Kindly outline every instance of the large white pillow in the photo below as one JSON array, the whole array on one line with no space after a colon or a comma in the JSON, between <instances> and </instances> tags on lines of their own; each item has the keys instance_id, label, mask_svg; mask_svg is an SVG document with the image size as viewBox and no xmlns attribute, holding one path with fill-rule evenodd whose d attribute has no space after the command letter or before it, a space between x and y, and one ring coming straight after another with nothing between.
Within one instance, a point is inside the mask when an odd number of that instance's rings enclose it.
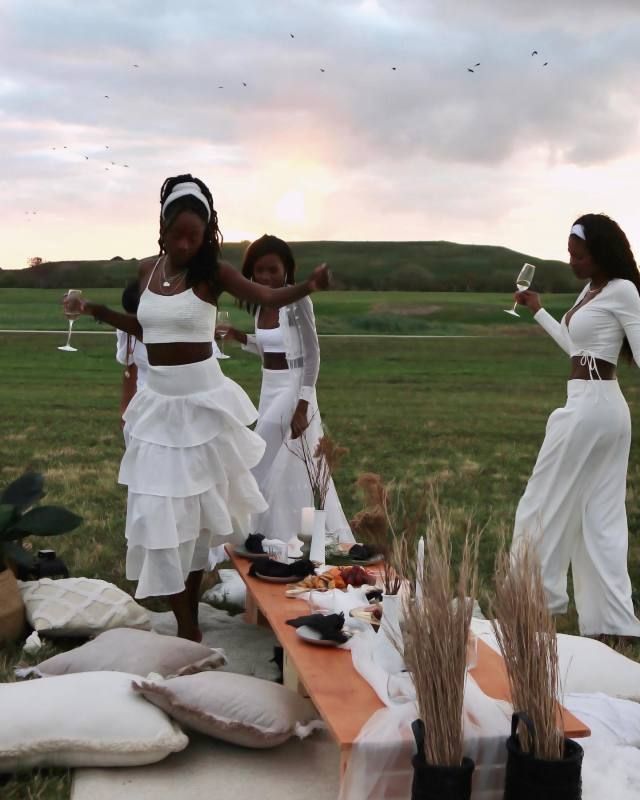
<instances>
[{"instance_id":1,"label":"large white pillow","mask_svg":"<svg viewBox=\"0 0 640 800\"><path fill-rule=\"evenodd\" d=\"M267 748L279 745L295 734L302 738L321 724L317 719L317 713L311 703L296 693L278 684L252 677L229 673L203 672L198 674L173 678L165 681L135 681L132 686L151 702L163 709L181 724L212 737L249 748Z\"/></svg>"},{"instance_id":2,"label":"large white pillow","mask_svg":"<svg viewBox=\"0 0 640 800\"><path fill-rule=\"evenodd\" d=\"M151 626L149 612L133 600L131 596L114 585L103 580L83 578L53 579L45 578L38 581L19 582L28 620L32 627L40 634L52 637L86 637L93 636L112 628L125 627L149 630Z\"/></svg>"},{"instance_id":3,"label":"large white pillow","mask_svg":"<svg viewBox=\"0 0 640 800\"><path fill-rule=\"evenodd\" d=\"M640 701L640 663L629 659L603 643L586 637L559 634L557 638L560 670L560 679L565 693L603 693L610 696Z\"/></svg>"},{"instance_id":4,"label":"large white pillow","mask_svg":"<svg viewBox=\"0 0 640 800\"><path fill-rule=\"evenodd\" d=\"M11 772L38 767L129 766L153 763L185 748L189 740L167 715L132 691L131 682L136 676L114 672L92 672L54 677L44 680L0 684L0 706L3 722L0 726L0 772Z\"/></svg>"},{"instance_id":5,"label":"large white pillow","mask_svg":"<svg viewBox=\"0 0 640 800\"><path fill-rule=\"evenodd\" d=\"M563 693L601 693L614 697L640 701L640 664L624 656L602 642L586 637L558 634L557 639L560 679ZM499 647L490 621L472 619L471 630L497 651Z\"/></svg>"},{"instance_id":6,"label":"large white pillow","mask_svg":"<svg viewBox=\"0 0 640 800\"><path fill-rule=\"evenodd\" d=\"M91 641L69 651L58 654L33 667L15 669L18 677L26 677L33 674L43 677L83 672L112 670L145 677L152 672L166 678L215 669L224 666L227 662L224 652L181 638L128 628L119 628L104 632Z\"/></svg>"}]
</instances>

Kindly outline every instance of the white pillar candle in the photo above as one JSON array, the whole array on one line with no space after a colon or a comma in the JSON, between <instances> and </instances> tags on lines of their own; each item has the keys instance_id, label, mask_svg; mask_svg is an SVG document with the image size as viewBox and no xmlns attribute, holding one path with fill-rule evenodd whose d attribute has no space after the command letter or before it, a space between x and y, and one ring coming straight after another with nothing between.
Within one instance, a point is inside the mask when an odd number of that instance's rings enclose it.
<instances>
[{"instance_id":1,"label":"white pillar candle","mask_svg":"<svg viewBox=\"0 0 640 800\"><path fill-rule=\"evenodd\" d=\"M304 535L310 536L313 534L314 522L314 515L315 509L312 507L303 507L301 510L301 521L300 532Z\"/></svg>"}]
</instances>

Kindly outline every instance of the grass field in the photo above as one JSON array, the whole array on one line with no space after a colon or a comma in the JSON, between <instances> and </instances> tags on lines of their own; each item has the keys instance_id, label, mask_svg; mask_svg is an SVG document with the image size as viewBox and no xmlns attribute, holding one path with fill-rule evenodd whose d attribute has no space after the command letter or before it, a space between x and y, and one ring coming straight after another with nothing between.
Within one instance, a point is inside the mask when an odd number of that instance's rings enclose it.
<instances>
[{"instance_id":1,"label":"grass field","mask_svg":"<svg viewBox=\"0 0 640 800\"><path fill-rule=\"evenodd\" d=\"M374 321L380 315L385 333L394 319L412 317L406 310L436 305L438 310L417 318L422 327L416 333L448 332L485 334L486 338L392 339L375 338L323 339L319 399L324 421L335 439L350 450L335 480L348 517L360 508L354 484L361 471L376 471L388 479L438 479L441 500L460 520L469 512L485 530L481 551L481 574L488 584L499 534L511 528L514 512L542 442L547 415L564 400L567 359L557 346L527 321L502 319L507 295L349 294L334 293L314 298L321 333L351 332L359 319L360 333L376 329ZM132 592L123 574L125 490L115 482L123 445L118 419L120 368L113 359L115 340L109 336L77 336L78 354L57 352L64 335L0 334L2 389L0 396L0 480L6 483L30 467L46 474L50 501L63 504L85 517L83 528L51 543L69 564L73 574L106 579ZM6 290L0 291L0 328L64 328L53 300L56 292ZM640 587L640 437L635 436L631 452L628 486L631 577L637 593ZM67 797L68 775L57 771L38 784L35 779L14 781L0 788L2 799ZM257 403L259 387L259 361L231 346L232 358L223 364L224 372L243 386ZM640 408L640 374L622 365L619 378L636 421ZM9 680L20 653L15 648L0 655L0 679ZM561 631L576 632L574 613L557 619ZM555 312L567 306L567 298L555 297L548 307ZM93 322L82 320L79 327L96 328ZM95 294L113 299L113 291ZM236 310L236 322L245 318Z\"/></svg>"}]
</instances>

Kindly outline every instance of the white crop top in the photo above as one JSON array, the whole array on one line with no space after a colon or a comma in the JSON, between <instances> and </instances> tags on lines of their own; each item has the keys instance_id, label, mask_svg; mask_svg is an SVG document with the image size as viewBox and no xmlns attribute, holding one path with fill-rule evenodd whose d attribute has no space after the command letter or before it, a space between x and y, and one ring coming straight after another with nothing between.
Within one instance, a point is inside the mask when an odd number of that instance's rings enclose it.
<instances>
[{"instance_id":1,"label":"white crop top","mask_svg":"<svg viewBox=\"0 0 640 800\"><path fill-rule=\"evenodd\" d=\"M572 314L568 324L564 315L560 324L544 309L540 309L535 315L535 319L565 352L572 356L582 356L592 372L594 366L593 359L601 359L615 365L618 359L624 338L628 339L635 363L640 365L640 296L636 287L631 281L624 279L613 279L608 282L599 294ZM590 283L583 290L576 300L575 306L584 298L589 289Z\"/></svg>"},{"instance_id":2,"label":"white crop top","mask_svg":"<svg viewBox=\"0 0 640 800\"><path fill-rule=\"evenodd\" d=\"M141 295L137 313L137 318L142 328L144 344L189 342L190 343L211 343L216 319L216 307L200 299L191 288L173 295L160 295L149 290L149 285L159 261L155 265L145 289Z\"/></svg>"},{"instance_id":3,"label":"white crop top","mask_svg":"<svg viewBox=\"0 0 640 800\"><path fill-rule=\"evenodd\" d=\"M280 326L268 329L255 327L255 334L258 345L263 352L270 353L285 353L286 351L283 334Z\"/></svg>"}]
</instances>

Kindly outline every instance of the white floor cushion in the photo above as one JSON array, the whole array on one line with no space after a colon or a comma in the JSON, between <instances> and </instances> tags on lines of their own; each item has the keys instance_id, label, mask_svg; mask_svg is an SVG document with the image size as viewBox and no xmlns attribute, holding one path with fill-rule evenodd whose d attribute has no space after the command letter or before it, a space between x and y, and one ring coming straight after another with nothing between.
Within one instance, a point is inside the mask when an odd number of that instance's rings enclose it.
<instances>
[{"instance_id":1,"label":"white floor cushion","mask_svg":"<svg viewBox=\"0 0 640 800\"><path fill-rule=\"evenodd\" d=\"M279 745L295 734L302 737L315 727L317 713L310 702L283 686L248 676L217 672L204 672L194 675L179 677L163 681L136 681L133 685L135 689L186 727L228 742L251 748L267 748Z\"/></svg>"},{"instance_id":2,"label":"white floor cushion","mask_svg":"<svg viewBox=\"0 0 640 800\"><path fill-rule=\"evenodd\" d=\"M112 628L125 627L149 630L151 626L149 613L129 595L114 585L100 579L76 578L61 579L55 580L46 578L38 581L19 582L29 624L41 635L67 637L86 637L93 636Z\"/></svg>"},{"instance_id":3,"label":"white floor cushion","mask_svg":"<svg viewBox=\"0 0 640 800\"><path fill-rule=\"evenodd\" d=\"M16 669L17 676L24 677L33 674L43 677L74 673L110 670L129 673L144 677L154 672L165 678L220 668L226 664L226 659L222 650L215 649L175 636L167 636L148 631L125 628L119 628L104 632L91 641L79 647L54 656L33 667Z\"/></svg>"},{"instance_id":4,"label":"white floor cushion","mask_svg":"<svg viewBox=\"0 0 640 800\"><path fill-rule=\"evenodd\" d=\"M640 701L640 663L626 657L599 641L586 637L557 634L560 679L563 693L586 693L591 694L600 692L609 696L632 700ZM471 625L473 632L496 650L499 650L493 629L490 621L473 619Z\"/></svg>"},{"instance_id":5,"label":"white floor cushion","mask_svg":"<svg viewBox=\"0 0 640 800\"><path fill-rule=\"evenodd\" d=\"M114 672L90 672L25 682L0 684L0 706L3 722L0 726L0 772L13 772L36 767L129 766L153 763L188 746L188 738L165 713L131 690L131 682L136 676Z\"/></svg>"}]
</instances>

